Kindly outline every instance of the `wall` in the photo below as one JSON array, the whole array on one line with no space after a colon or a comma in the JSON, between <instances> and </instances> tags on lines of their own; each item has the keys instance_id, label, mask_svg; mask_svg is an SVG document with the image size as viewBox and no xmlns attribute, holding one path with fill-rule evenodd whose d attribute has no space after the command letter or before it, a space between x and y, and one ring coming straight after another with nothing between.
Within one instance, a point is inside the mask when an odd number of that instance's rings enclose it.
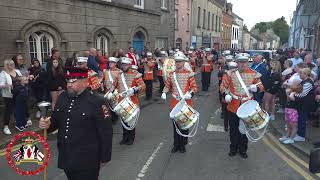
<instances>
[{"instance_id":1,"label":"wall","mask_svg":"<svg viewBox=\"0 0 320 180\"><path fill-rule=\"evenodd\" d=\"M175 29L175 41L177 41L180 37L181 41L181 49L186 49L186 48L191 46L191 25L193 21L192 20L192 4L191 0L184 0L177 3L175 5L175 10L177 10L178 14L178 19L177 21L178 25L178 29ZM175 47L177 47L176 45L175 43Z\"/></svg>"},{"instance_id":2,"label":"wall","mask_svg":"<svg viewBox=\"0 0 320 180\"><path fill-rule=\"evenodd\" d=\"M154 49L156 37L163 36L169 37L168 32L173 31L168 29L172 27L170 26L161 30L162 34L160 32L159 25L170 24L170 20L167 20L169 15L161 16L160 0L145 1L145 9L141 9L133 8L133 4L128 4L128 0L121 0L109 3L99 0L27 0L5 0L0 2L0 38L2 43L0 45L0 62L5 58L10 58L17 53L25 55L26 59L30 62L28 38L31 34L38 31L48 32L54 39L54 46L61 50L63 57L66 57L74 51L81 51L91 47L95 46L95 36L99 33L105 34L110 40L110 51L122 48L126 50L132 43L132 39L135 32L140 31L145 35L145 44L149 49ZM173 38L173 33L170 38Z\"/></svg>"}]
</instances>

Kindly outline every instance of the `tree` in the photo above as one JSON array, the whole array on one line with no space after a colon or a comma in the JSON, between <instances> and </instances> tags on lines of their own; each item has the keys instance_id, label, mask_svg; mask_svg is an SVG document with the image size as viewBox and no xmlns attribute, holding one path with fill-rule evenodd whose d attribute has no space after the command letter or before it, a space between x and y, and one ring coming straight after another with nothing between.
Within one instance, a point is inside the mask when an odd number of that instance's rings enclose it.
<instances>
[{"instance_id":1,"label":"tree","mask_svg":"<svg viewBox=\"0 0 320 180\"><path fill-rule=\"evenodd\" d=\"M260 33L265 33L268 29L272 28L272 22L260 22L258 23L252 28L255 29L259 30Z\"/></svg>"},{"instance_id":2,"label":"tree","mask_svg":"<svg viewBox=\"0 0 320 180\"><path fill-rule=\"evenodd\" d=\"M282 17L276 20L272 23L272 28L276 35L280 37L280 42L283 44L287 42L288 41L289 33L289 26L286 21L284 17Z\"/></svg>"},{"instance_id":3,"label":"tree","mask_svg":"<svg viewBox=\"0 0 320 180\"><path fill-rule=\"evenodd\" d=\"M248 28L246 24L243 25L243 30L248 31Z\"/></svg>"}]
</instances>

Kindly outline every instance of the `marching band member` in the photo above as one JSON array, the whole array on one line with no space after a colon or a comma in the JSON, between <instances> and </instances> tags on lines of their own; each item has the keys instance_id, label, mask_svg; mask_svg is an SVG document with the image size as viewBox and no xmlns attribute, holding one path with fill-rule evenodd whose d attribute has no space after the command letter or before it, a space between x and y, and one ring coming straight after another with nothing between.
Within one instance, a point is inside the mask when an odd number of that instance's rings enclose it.
<instances>
[{"instance_id":1,"label":"marching band member","mask_svg":"<svg viewBox=\"0 0 320 180\"><path fill-rule=\"evenodd\" d=\"M42 129L48 129L48 133L58 129L57 141L59 154L58 159L58 168L63 169L69 180L98 180L100 167L111 160L113 131L108 108L100 98L88 90L88 69L74 67L66 68L67 91L64 91L59 97L51 118L41 118L38 126Z\"/></svg>"},{"instance_id":2,"label":"marching band member","mask_svg":"<svg viewBox=\"0 0 320 180\"><path fill-rule=\"evenodd\" d=\"M248 100L252 99L252 93L257 92L263 92L264 88L260 80L261 75L248 67L248 57L241 55L237 57L238 69L231 70L227 71L227 72L223 78L220 88L221 93L224 94L225 100L227 104L227 109L230 131L230 142L231 140L229 156L235 156L238 151L242 158L248 158L247 152L248 140L245 134L241 134L239 130L239 122L240 120L236 113L241 104Z\"/></svg>"},{"instance_id":3,"label":"marching band member","mask_svg":"<svg viewBox=\"0 0 320 180\"><path fill-rule=\"evenodd\" d=\"M176 68L175 73L172 72L168 78L165 84L166 84L161 97L164 100L166 100L166 93L170 91L172 94L170 105L170 108L173 109L176 105L182 98L186 100L187 104L191 106L192 106L192 99L191 99L197 91L198 90L194 76L194 73L189 71L190 70L185 69L184 64L187 59L182 52L177 52L179 53L176 53L174 58L176 62ZM186 137L181 136L177 133L174 125L173 124L174 138L174 145L171 151L173 153L180 151L181 153L185 153L186 151L185 144L186 146L188 138ZM181 88L183 95L184 93L183 97L181 97L179 95L177 84ZM180 129L180 131L184 134L188 134L188 130L184 130ZM175 80L174 73L176 76L176 82Z\"/></svg>"},{"instance_id":4,"label":"marching band member","mask_svg":"<svg viewBox=\"0 0 320 180\"><path fill-rule=\"evenodd\" d=\"M122 71L116 67L117 63L118 63L119 59L114 57L109 57L108 61L109 63L108 69L106 69L103 71L104 83L105 90L107 93L114 92L114 90L119 89L119 78L120 74ZM118 117L112 110L111 113L112 117L112 122L114 123L117 121Z\"/></svg>"},{"instance_id":5,"label":"marching band member","mask_svg":"<svg viewBox=\"0 0 320 180\"><path fill-rule=\"evenodd\" d=\"M161 51L161 59L160 57L157 61L158 67L157 75L159 80L160 85L159 92L161 94L165 85L164 80L163 74L164 62L166 61L167 57L167 53L165 51Z\"/></svg>"},{"instance_id":6,"label":"marching band member","mask_svg":"<svg viewBox=\"0 0 320 180\"><path fill-rule=\"evenodd\" d=\"M174 51L173 50L169 50L169 59L174 59Z\"/></svg>"},{"instance_id":7,"label":"marching band member","mask_svg":"<svg viewBox=\"0 0 320 180\"><path fill-rule=\"evenodd\" d=\"M144 60L142 60L142 64L144 68L144 72L143 79L145 83L146 87L146 100L148 100L152 99L152 95L153 85L154 75L153 73L155 65L155 61L152 58L152 54L151 52L147 52L147 58Z\"/></svg>"},{"instance_id":8,"label":"marching band member","mask_svg":"<svg viewBox=\"0 0 320 180\"><path fill-rule=\"evenodd\" d=\"M129 47L129 51L126 56L131 59L132 69L137 70L138 70L138 62L135 52L134 54L134 49L133 47Z\"/></svg>"},{"instance_id":9,"label":"marching band member","mask_svg":"<svg viewBox=\"0 0 320 180\"><path fill-rule=\"evenodd\" d=\"M210 55L210 48L206 48L205 51L206 51L206 55L203 55L202 59L201 72L202 89L202 91L208 91L209 85L210 84L211 72L212 70L211 65L209 61L210 61L209 57L206 57Z\"/></svg>"},{"instance_id":10,"label":"marching band member","mask_svg":"<svg viewBox=\"0 0 320 180\"><path fill-rule=\"evenodd\" d=\"M195 52L193 51L189 51L190 63L191 66L194 73L196 70L196 61L197 57Z\"/></svg>"},{"instance_id":11,"label":"marching band member","mask_svg":"<svg viewBox=\"0 0 320 180\"><path fill-rule=\"evenodd\" d=\"M84 69L88 69L88 78L89 89L93 92L97 92L101 86L100 79L99 81L98 73L89 68L88 68L87 63L88 58L86 57L78 57L77 60L77 67Z\"/></svg>"},{"instance_id":12,"label":"marching band member","mask_svg":"<svg viewBox=\"0 0 320 180\"><path fill-rule=\"evenodd\" d=\"M127 97L128 96L129 96L132 102L139 106L139 99L138 94L144 91L145 89L145 83L143 82L142 75L137 71L132 69L131 66L131 59L127 58L128 57L123 57L121 61L121 67L123 72L120 74L119 81L119 93L125 93ZM135 137L135 127L134 129L130 131L126 129L123 126L123 137L121 142L120 143L121 145L125 144L128 145L132 145L134 141ZM123 98L123 97L119 99L119 103Z\"/></svg>"}]
</instances>

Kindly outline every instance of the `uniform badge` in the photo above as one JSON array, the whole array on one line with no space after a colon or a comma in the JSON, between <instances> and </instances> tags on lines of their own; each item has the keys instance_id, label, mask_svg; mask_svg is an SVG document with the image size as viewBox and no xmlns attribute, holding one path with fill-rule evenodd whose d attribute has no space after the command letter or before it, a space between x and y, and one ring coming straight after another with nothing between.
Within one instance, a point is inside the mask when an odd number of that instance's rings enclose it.
<instances>
[{"instance_id":1,"label":"uniform badge","mask_svg":"<svg viewBox=\"0 0 320 180\"><path fill-rule=\"evenodd\" d=\"M104 115L104 118L110 117L109 107L108 109L107 105L102 105L101 107L103 115Z\"/></svg>"}]
</instances>

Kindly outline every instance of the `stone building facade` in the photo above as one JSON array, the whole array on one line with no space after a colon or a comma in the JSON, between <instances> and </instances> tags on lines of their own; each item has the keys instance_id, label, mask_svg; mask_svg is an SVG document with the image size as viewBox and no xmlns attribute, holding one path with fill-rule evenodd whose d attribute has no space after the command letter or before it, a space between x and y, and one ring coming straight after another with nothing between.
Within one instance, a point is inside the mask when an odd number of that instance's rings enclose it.
<instances>
[{"instance_id":1,"label":"stone building facade","mask_svg":"<svg viewBox=\"0 0 320 180\"><path fill-rule=\"evenodd\" d=\"M181 49L185 49L191 45L191 37L192 11L192 5L191 0L181 0L175 2L175 47Z\"/></svg>"},{"instance_id":2,"label":"stone building facade","mask_svg":"<svg viewBox=\"0 0 320 180\"><path fill-rule=\"evenodd\" d=\"M9 1L0 1L0 64L3 65L2 61L6 58L10 58L17 53L24 55L26 59L30 62L31 58L37 58L42 61L46 60L46 56L50 56L50 50L53 46L61 50L62 57L70 56L74 51L82 51L91 47L95 47L109 52L122 48L126 50L129 46L133 46L139 52L145 48L152 49L156 47L174 47L174 0L27 0L11 0Z\"/></svg>"},{"instance_id":3,"label":"stone building facade","mask_svg":"<svg viewBox=\"0 0 320 180\"><path fill-rule=\"evenodd\" d=\"M220 34L222 29L221 25L222 23L222 11L223 7L215 0L193 0L192 5L192 35L191 40L192 46L197 48L204 47L208 47L218 49L220 48L221 38Z\"/></svg>"}]
</instances>

